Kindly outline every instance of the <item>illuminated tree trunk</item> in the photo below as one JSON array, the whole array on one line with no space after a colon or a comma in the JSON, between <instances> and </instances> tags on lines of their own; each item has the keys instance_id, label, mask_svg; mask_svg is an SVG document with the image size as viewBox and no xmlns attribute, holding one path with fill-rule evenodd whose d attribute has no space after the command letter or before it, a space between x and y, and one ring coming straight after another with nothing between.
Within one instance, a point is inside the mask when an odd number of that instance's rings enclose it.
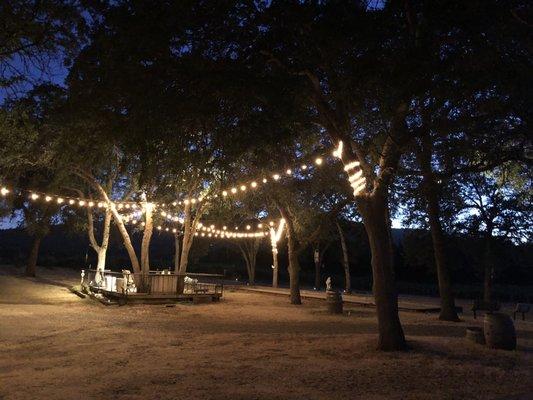
<instances>
[{"instance_id":1,"label":"illuminated tree trunk","mask_svg":"<svg viewBox=\"0 0 533 400\"><path fill-rule=\"evenodd\" d=\"M27 262L25 273L26 276L35 277L36 275L36 269L38 258L39 251L42 239L42 235L34 235L33 238L31 247L29 255Z\"/></svg>"},{"instance_id":2,"label":"illuminated tree trunk","mask_svg":"<svg viewBox=\"0 0 533 400\"><path fill-rule=\"evenodd\" d=\"M144 202L143 205L145 217L145 223L142 241L141 248L141 269L143 273L147 274L150 269L149 254L149 249L152 236L153 232L153 204Z\"/></svg>"},{"instance_id":3,"label":"illuminated tree trunk","mask_svg":"<svg viewBox=\"0 0 533 400\"><path fill-rule=\"evenodd\" d=\"M351 279L349 263L349 259L348 250L344 233L338 221L336 221L336 225L338 230L342 251L342 261L345 277L345 293L351 293Z\"/></svg>"},{"instance_id":4,"label":"illuminated tree trunk","mask_svg":"<svg viewBox=\"0 0 533 400\"><path fill-rule=\"evenodd\" d=\"M290 299L291 304L299 305L301 304L300 285L299 278L300 266L298 257L297 242L293 222L289 214L284 207L278 207L282 215L286 222L287 230L287 243L288 247L289 273Z\"/></svg>"},{"instance_id":5,"label":"illuminated tree trunk","mask_svg":"<svg viewBox=\"0 0 533 400\"><path fill-rule=\"evenodd\" d=\"M279 271L278 251L276 247L275 249L272 249L273 262L273 266L272 270L273 274L272 279L272 287L276 288L278 287Z\"/></svg>"},{"instance_id":6,"label":"illuminated tree trunk","mask_svg":"<svg viewBox=\"0 0 533 400\"><path fill-rule=\"evenodd\" d=\"M377 313L379 334L378 343L378 349L386 351L405 349L405 338L398 314L398 301L395 283L395 277L393 263L393 248L388 211L387 196L379 191L371 196L358 200L358 209L362 216L365 229L367 233L372 254L373 290Z\"/></svg>"},{"instance_id":7,"label":"illuminated tree trunk","mask_svg":"<svg viewBox=\"0 0 533 400\"><path fill-rule=\"evenodd\" d=\"M105 269L106 261L106 257L109 241L110 231L110 227L112 215L111 211L108 207L106 210L104 219L103 224L103 228L101 245L98 245L95 235L94 230L94 222L91 208L88 208L87 213L88 231L88 235L90 244L93 249L97 254L97 264L96 268L98 271L102 271Z\"/></svg>"},{"instance_id":8,"label":"illuminated tree trunk","mask_svg":"<svg viewBox=\"0 0 533 400\"><path fill-rule=\"evenodd\" d=\"M128 232L123 221L122 217L118 212L115 206L102 186L90 173L78 170L77 174L91 185L102 197L105 201L108 208L111 212L116 225L122 237L124 246L130 258L130 260L134 273L140 273L141 271L139 260L134 249Z\"/></svg>"},{"instance_id":9,"label":"illuminated tree trunk","mask_svg":"<svg viewBox=\"0 0 533 400\"><path fill-rule=\"evenodd\" d=\"M191 204L189 203L184 206L184 232L182 242L182 246L180 262L180 266L179 270L180 274L184 274L187 270L189 252L192 245L194 233L192 227L192 215Z\"/></svg>"},{"instance_id":10,"label":"illuminated tree trunk","mask_svg":"<svg viewBox=\"0 0 533 400\"><path fill-rule=\"evenodd\" d=\"M175 251L174 254L174 270L176 273L179 272L180 260L180 238L179 234L175 233L174 236Z\"/></svg>"}]
</instances>

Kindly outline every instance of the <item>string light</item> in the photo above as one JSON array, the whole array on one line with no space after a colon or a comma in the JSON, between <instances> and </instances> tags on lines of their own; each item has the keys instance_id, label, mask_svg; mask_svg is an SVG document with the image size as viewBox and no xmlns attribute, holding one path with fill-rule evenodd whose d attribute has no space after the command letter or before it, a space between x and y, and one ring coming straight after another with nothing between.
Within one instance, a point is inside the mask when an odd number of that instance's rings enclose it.
<instances>
[{"instance_id":1,"label":"string light","mask_svg":"<svg viewBox=\"0 0 533 400\"><path fill-rule=\"evenodd\" d=\"M3 196L5 196L11 192L5 187L2 187L0 190L0 194Z\"/></svg>"},{"instance_id":2,"label":"string light","mask_svg":"<svg viewBox=\"0 0 533 400\"><path fill-rule=\"evenodd\" d=\"M358 161L351 161L346 163L345 162L344 171L348 173L348 178L350 185L353 189L354 196L357 196L366 186L366 180L364 176L363 177L363 172ZM343 146L343 142L339 141L337 148L333 151L333 155L338 158L342 161Z\"/></svg>"}]
</instances>

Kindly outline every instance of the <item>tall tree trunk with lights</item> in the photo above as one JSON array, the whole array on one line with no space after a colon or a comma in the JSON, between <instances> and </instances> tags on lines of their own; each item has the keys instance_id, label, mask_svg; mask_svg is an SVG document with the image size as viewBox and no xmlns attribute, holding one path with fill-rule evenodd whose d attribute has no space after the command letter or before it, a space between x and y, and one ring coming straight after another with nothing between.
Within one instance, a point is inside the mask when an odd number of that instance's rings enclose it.
<instances>
[{"instance_id":1,"label":"tall tree trunk with lights","mask_svg":"<svg viewBox=\"0 0 533 400\"><path fill-rule=\"evenodd\" d=\"M149 250L151 240L153 232L153 205L147 202L143 202L143 207L145 218L145 223L141 247L141 269L144 274L148 273L150 269Z\"/></svg>"},{"instance_id":2,"label":"tall tree trunk with lights","mask_svg":"<svg viewBox=\"0 0 533 400\"><path fill-rule=\"evenodd\" d=\"M292 217L285 207L278 207L282 216L286 220L288 254L289 268L288 266L289 274L290 298L291 304L300 305L301 303L300 287L299 276L300 270L298 245Z\"/></svg>"}]
</instances>

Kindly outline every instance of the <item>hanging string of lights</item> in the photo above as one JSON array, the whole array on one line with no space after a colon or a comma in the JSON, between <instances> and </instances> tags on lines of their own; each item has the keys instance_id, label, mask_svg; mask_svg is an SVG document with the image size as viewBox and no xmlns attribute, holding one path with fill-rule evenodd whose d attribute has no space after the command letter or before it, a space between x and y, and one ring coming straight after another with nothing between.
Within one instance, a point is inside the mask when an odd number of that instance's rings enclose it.
<instances>
[{"instance_id":1,"label":"hanging string of lights","mask_svg":"<svg viewBox=\"0 0 533 400\"><path fill-rule=\"evenodd\" d=\"M191 204L193 205L209 199L235 197L246 193L267 184L280 182L283 177L293 177L298 175L297 172L304 173L311 169L313 166L320 167L324 164L324 157L318 156L311 162L306 163L291 168L287 168L284 172L274 172L246 182L236 183L231 187L221 190L217 193L210 195L186 198L169 203L157 202L150 202L154 207L161 209L170 206L179 206ZM54 194L46 193L34 190L23 190L21 191L27 193L29 198L34 201L43 199L47 202L59 204L68 204L72 206L107 208L107 203L100 200L88 200L84 198L72 196L65 196ZM118 210L127 209L136 209L142 207L142 201L111 201ZM0 196L6 196L14 191L6 187L0 187Z\"/></svg>"}]
</instances>

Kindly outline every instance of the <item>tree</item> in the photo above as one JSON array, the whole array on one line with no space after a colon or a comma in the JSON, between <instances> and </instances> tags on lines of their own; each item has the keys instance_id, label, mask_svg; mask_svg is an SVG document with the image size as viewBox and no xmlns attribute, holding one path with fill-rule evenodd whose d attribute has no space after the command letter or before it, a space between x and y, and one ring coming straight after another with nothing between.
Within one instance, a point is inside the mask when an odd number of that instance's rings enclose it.
<instances>
[{"instance_id":1,"label":"tree","mask_svg":"<svg viewBox=\"0 0 533 400\"><path fill-rule=\"evenodd\" d=\"M32 84L38 82L45 76L51 77L51 66L56 64L60 65L64 59L72 58L83 41L87 27L82 13L90 10L82 7L81 2L73 0L63 1L56 0L41 2L30 0L5 0L0 5L0 24L2 28L0 35L0 88L15 94L28 83Z\"/></svg>"},{"instance_id":2,"label":"tree","mask_svg":"<svg viewBox=\"0 0 533 400\"><path fill-rule=\"evenodd\" d=\"M463 201L464 199L463 212L457 217L457 222L463 231L482 237L485 243L484 260L484 300L488 302L492 301L492 287L496 269L493 252L496 238L512 240L519 242L531 242L533 235L533 222L529 208L531 196L531 179L520 165L507 164L490 172L475 174L468 174L462 178L460 188Z\"/></svg>"}]
</instances>

